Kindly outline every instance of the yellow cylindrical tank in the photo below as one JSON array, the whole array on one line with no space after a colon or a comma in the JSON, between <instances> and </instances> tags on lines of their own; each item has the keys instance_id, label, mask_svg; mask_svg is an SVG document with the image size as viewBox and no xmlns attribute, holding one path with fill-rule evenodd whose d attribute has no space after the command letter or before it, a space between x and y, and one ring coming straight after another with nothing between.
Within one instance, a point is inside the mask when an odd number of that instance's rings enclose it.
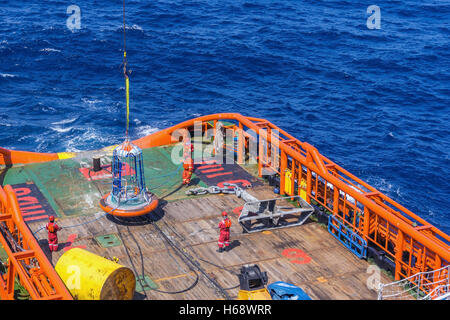
<instances>
[{"instance_id":1,"label":"yellow cylindrical tank","mask_svg":"<svg viewBox=\"0 0 450 320\"><path fill-rule=\"evenodd\" d=\"M78 248L72 248L63 254L59 259L55 267L55 269L63 281L74 298L81 300L131 300L135 292L136 284L135 274L128 268L85 250Z\"/></svg>"}]
</instances>

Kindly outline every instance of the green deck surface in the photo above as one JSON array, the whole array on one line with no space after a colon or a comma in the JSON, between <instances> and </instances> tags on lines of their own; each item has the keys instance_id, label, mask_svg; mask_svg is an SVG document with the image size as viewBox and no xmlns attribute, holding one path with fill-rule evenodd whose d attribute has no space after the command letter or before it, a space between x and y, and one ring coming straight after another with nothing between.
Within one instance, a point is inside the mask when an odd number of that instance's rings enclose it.
<instances>
[{"instance_id":1,"label":"green deck surface","mask_svg":"<svg viewBox=\"0 0 450 320\"><path fill-rule=\"evenodd\" d=\"M92 166L92 153L87 152L81 154L74 158L47 162L16 166L7 170L3 185L11 185L34 182L59 217L82 215L92 215L100 211L99 202L102 195L111 191L111 177L89 182L78 169ZM157 197L166 201L173 201L186 198L185 191L194 186L207 186L193 174L190 187L182 186L182 164L174 164L170 158L174 145L144 149L143 154L146 185L150 192L154 193ZM111 154L102 157L102 165L107 165L111 163Z\"/></svg>"}]
</instances>

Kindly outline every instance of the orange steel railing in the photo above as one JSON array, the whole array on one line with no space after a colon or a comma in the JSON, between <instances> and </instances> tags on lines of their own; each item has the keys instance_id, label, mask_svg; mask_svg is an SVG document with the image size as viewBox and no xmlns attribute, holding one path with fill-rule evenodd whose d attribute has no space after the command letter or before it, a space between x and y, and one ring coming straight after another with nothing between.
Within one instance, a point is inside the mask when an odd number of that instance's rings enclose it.
<instances>
[{"instance_id":1,"label":"orange steel railing","mask_svg":"<svg viewBox=\"0 0 450 320\"><path fill-rule=\"evenodd\" d=\"M257 155L259 175L262 176L263 169L268 168L280 174L280 194L285 194L285 170L291 169L292 186L297 180L297 188L291 195L300 195L302 179L306 184L307 202L314 201L332 214L340 218L342 222L366 240L369 245L383 249L395 265L395 279L402 279L417 273L435 270L449 264L450 258L450 237L446 234L360 179L319 153L317 149L308 143L300 141L283 130L266 120L252 117L247 117L234 113L208 115L189 120L149 136L134 141L143 148L172 143L170 136L176 129L193 128L195 121L205 123L203 130L216 125L217 121L223 120L235 122L234 129L238 133L238 164L243 162L244 148L254 137L244 131L251 128L256 134L259 142ZM431 288L425 284L432 283L433 279L423 279L423 286L426 292ZM270 147L274 143L279 149L274 155Z\"/></svg>"},{"instance_id":2,"label":"orange steel railing","mask_svg":"<svg viewBox=\"0 0 450 320\"><path fill-rule=\"evenodd\" d=\"M224 113L204 116L189 120L134 141L141 149L180 142L171 135L178 129L196 129L195 123L200 121L202 133L209 129L215 130L217 121L230 121L234 131L238 133L237 159L239 163L243 163L246 147L258 140L257 157L259 177L263 175L264 170L269 169L280 175L280 194L286 194L284 187L286 169L291 171L291 184L298 187L290 195L300 195L301 191L305 192L308 203L314 202L330 213L339 218L346 226L365 239L370 246L379 248L386 252L387 257L395 264L395 280L406 278L416 273L436 270L450 263L450 237L446 234L319 153L317 149L306 142L302 142L266 120L234 113ZM0 148L0 164L26 163L55 160L58 154L48 154L28 153L3 149ZM436 280L423 278L421 286L425 292L433 288L428 285ZM248 128L254 131L254 135L247 132ZM278 147L275 151L270 147L274 145Z\"/></svg>"},{"instance_id":3,"label":"orange steel railing","mask_svg":"<svg viewBox=\"0 0 450 320\"><path fill-rule=\"evenodd\" d=\"M0 242L8 257L8 261L6 265L7 270L4 274L0 274L0 298L3 300L10 300L14 299L16 276L20 283L27 291L33 300L72 300L72 297L52 266L42 251L36 240L22 218L16 196L11 186L7 185L3 189L0 185Z\"/></svg>"}]
</instances>

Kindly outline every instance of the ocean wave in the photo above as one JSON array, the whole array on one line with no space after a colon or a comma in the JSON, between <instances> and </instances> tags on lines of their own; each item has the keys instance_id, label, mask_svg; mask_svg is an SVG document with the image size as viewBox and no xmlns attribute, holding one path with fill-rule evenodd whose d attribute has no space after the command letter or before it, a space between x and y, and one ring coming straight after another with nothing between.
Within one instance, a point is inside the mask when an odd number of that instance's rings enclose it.
<instances>
[{"instance_id":1,"label":"ocean wave","mask_svg":"<svg viewBox=\"0 0 450 320\"><path fill-rule=\"evenodd\" d=\"M131 26L126 26L126 29L132 30L136 30L143 31L143 28L141 26L134 24Z\"/></svg>"},{"instance_id":2,"label":"ocean wave","mask_svg":"<svg viewBox=\"0 0 450 320\"><path fill-rule=\"evenodd\" d=\"M16 76L16 75L5 73L0 73L0 76L4 78L15 78Z\"/></svg>"},{"instance_id":3,"label":"ocean wave","mask_svg":"<svg viewBox=\"0 0 450 320\"><path fill-rule=\"evenodd\" d=\"M137 133L138 137L143 137L151 134L156 132L160 130L160 129L153 127L149 125L145 125L137 128Z\"/></svg>"},{"instance_id":4,"label":"ocean wave","mask_svg":"<svg viewBox=\"0 0 450 320\"><path fill-rule=\"evenodd\" d=\"M128 30L135 30L144 32L144 29L140 26L136 24L132 24L134 25L126 25L125 29ZM117 31L123 32L123 25L122 25L114 30L117 32L119 32Z\"/></svg>"},{"instance_id":5,"label":"ocean wave","mask_svg":"<svg viewBox=\"0 0 450 320\"><path fill-rule=\"evenodd\" d=\"M62 51L57 49L51 48L44 48L38 51L43 52L60 52Z\"/></svg>"},{"instance_id":6,"label":"ocean wave","mask_svg":"<svg viewBox=\"0 0 450 320\"><path fill-rule=\"evenodd\" d=\"M403 196L402 191L401 193L401 188L388 180L389 179L378 177L369 177L367 180L367 184L371 185L381 192L397 200L402 198Z\"/></svg>"},{"instance_id":7,"label":"ocean wave","mask_svg":"<svg viewBox=\"0 0 450 320\"><path fill-rule=\"evenodd\" d=\"M104 101L96 99L90 100L86 98L82 98L82 100L84 103L91 104L89 105L100 103Z\"/></svg>"},{"instance_id":8,"label":"ocean wave","mask_svg":"<svg viewBox=\"0 0 450 320\"><path fill-rule=\"evenodd\" d=\"M93 146L94 148L98 148L114 144L117 138L111 136L100 130L96 129L92 127L88 127L84 128L76 128L83 131L81 134L77 134L71 137L65 141L65 152L80 152L92 149L86 146Z\"/></svg>"},{"instance_id":9,"label":"ocean wave","mask_svg":"<svg viewBox=\"0 0 450 320\"><path fill-rule=\"evenodd\" d=\"M77 120L78 120L79 117L77 115L76 117L60 120L62 121L53 122L50 124L57 125L61 125L65 124L72 123Z\"/></svg>"},{"instance_id":10,"label":"ocean wave","mask_svg":"<svg viewBox=\"0 0 450 320\"><path fill-rule=\"evenodd\" d=\"M59 126L53 127L51 125L50 129L60 133L63 133L71 131L74 128L72 127L66 127L68 128L57 127Z\"/></svg>"}]
</instances>

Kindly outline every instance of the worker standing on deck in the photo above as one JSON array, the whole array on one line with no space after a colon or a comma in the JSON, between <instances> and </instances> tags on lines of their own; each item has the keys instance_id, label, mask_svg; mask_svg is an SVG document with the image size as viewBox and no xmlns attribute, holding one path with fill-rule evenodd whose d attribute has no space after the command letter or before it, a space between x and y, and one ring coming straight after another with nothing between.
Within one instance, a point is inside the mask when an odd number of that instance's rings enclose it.
<instances>
[{"instance_id":1,"label":"worker standing on deck","mask_svg":"<svg viewBox=\"0 0 450 320\"><path fill-rule=\"evenodd\" d=\"M55 222L55 217L50 215L49 219L49 223L47 223L46 228L48 231L48 239L49 247L50 251L57 251L58 247L58 241L57 232L62 229Z\"/></svg>"},{"instance_id":2,"label":"worker standing on deck","mask_svg":"<svg viewBox=\"0 0 450 320\"><path fill-rule=\"evenodd\" d=\"M217 252L223 252L225 246L225 251L228 251L229 246L231 221L228 217L227 212L223 211L222 214L223 218L220 222L218 226L220 229L220 233L218 243L219 250L218 248Z\"/></svg>"},{"instance_id":3,"label":"worker standing on deck","mask_svg":"<svg viewBox=\"0 0 450 320\"><path fill-rule=\"evenodd\" d=\"M184 155L183 166L184 170L182 175L183 185L189 185L189 183L190 183L193 171L193 162L192 158L188 153L184 153Z\"/></svg>"}]
</instances>

